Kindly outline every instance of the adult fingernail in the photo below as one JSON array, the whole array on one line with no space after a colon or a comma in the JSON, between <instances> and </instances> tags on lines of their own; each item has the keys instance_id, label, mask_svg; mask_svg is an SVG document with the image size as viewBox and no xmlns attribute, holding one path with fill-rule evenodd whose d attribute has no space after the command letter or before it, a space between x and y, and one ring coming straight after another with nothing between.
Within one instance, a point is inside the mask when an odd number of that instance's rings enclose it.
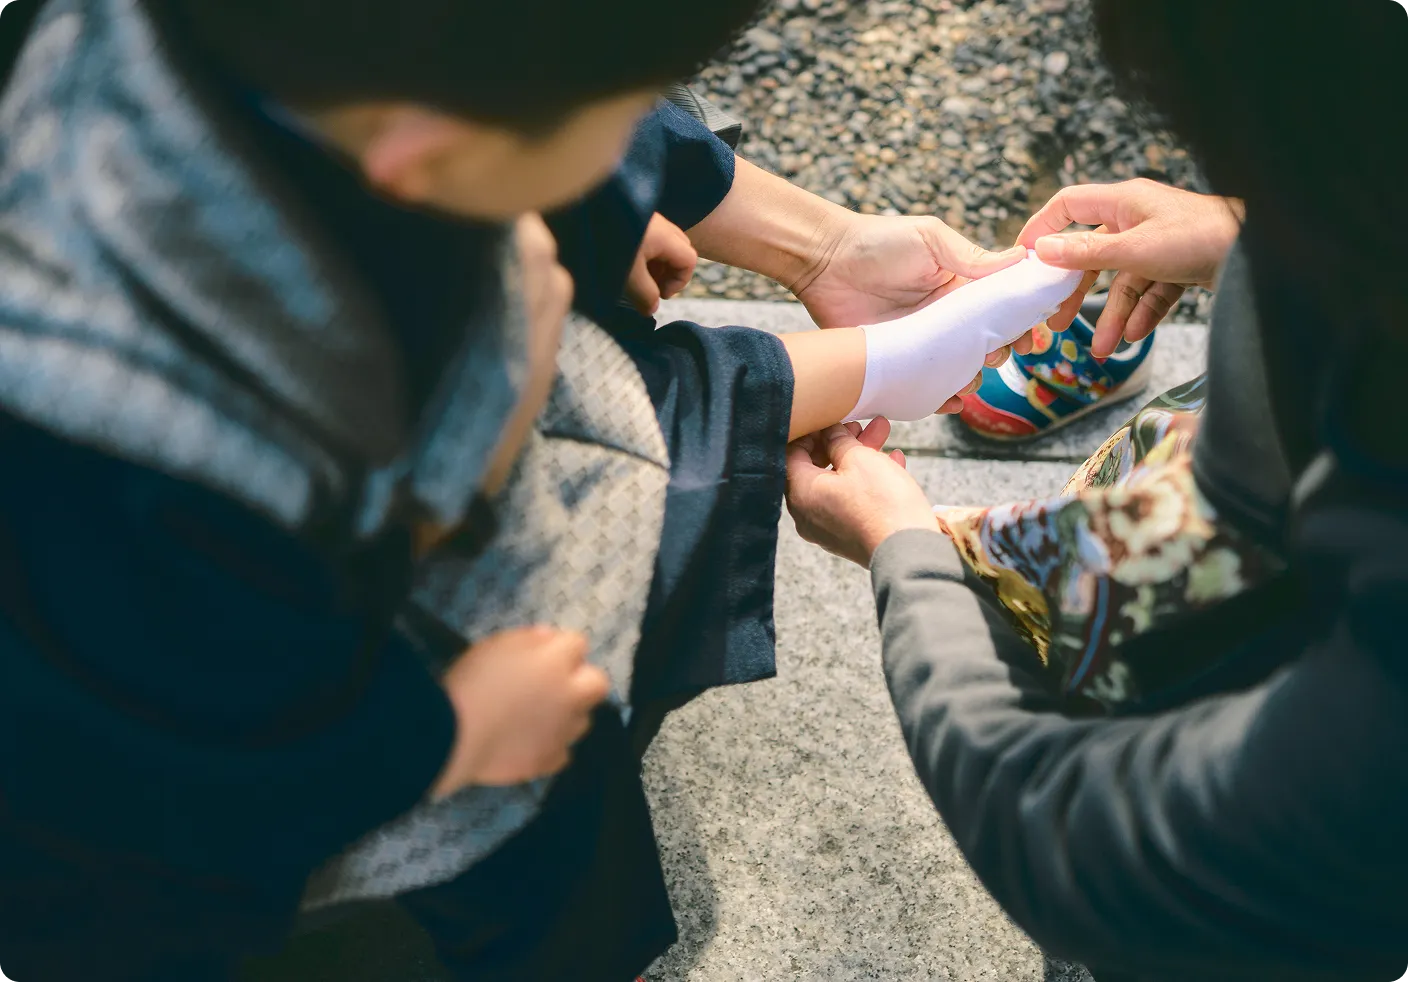
<instances>
[{"instance_id":1,"label":"adult fingernail","mask_svg":"<svg viewBox=\"0 0 1408 982\"><path fill-rule=\"evenodd\" d=\"M1037 240L1035 245L1038 258L1044 261L1062 261L1068 255L1068 244L1063 236L1047 236Z\"/></svg>"}]
</instances>

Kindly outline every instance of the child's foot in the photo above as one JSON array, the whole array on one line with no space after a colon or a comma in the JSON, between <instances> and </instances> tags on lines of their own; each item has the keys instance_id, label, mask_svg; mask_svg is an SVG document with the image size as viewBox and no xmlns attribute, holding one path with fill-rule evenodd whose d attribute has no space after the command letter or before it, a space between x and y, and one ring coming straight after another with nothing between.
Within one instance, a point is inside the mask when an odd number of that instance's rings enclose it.
<instances>
[{"instance_id":1,"label":"child's foot","mask_svg":"<svg viewBox=\"0 0 1408 982\"><path fill-rule=\"evenodd\" d=\"M1089 345L1093 337L1092 321L1083 313L1064 334L1056 335L1041 326L1034 333L1035 344L1030 355L1014 356L999 369L986 369L980 390L964 397L964 409L959 419L978 435L991 440L1014 441L1034 439L1066 425L1099 408L1132 398L1147 386L1154 335L1134 343L1123 343L1113 355L1101 362L1090 353Z\"/></svg>"}]
</instances>

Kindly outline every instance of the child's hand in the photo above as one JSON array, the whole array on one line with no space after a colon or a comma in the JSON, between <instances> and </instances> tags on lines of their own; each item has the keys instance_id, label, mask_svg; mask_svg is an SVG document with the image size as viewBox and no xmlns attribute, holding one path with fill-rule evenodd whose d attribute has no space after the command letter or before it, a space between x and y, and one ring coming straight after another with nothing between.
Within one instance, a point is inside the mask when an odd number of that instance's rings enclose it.
<instances>
[{"instance_id":1,"label":"child's hand","mask_svg":"<svg viewBox=\"0 0 1408 982\"><path fill-rule=\"evenodd\" d=\"M431 791L437 799L469 785L511 785L557 773L570 762L570 747L589 730L592 710L607 697L610 685L605 673L585 661L589 643L581 635L546 627L532 627L498 633L472 646L447 672L443 681L458 718L457 738L449 762Z\"/></svg>"},{"instance_id":2,"label":"child's hand","mask_svg":"<svg viewBox=\"0 0 1408 982\"><path fill-rule=\"evenodd\" d=\"M690 282L699 256L686 233L657 213L650 222L625 288L626 297L641 314L652 315L658 310L661 299L675 296Z\"/></svg>"}]
</instances>

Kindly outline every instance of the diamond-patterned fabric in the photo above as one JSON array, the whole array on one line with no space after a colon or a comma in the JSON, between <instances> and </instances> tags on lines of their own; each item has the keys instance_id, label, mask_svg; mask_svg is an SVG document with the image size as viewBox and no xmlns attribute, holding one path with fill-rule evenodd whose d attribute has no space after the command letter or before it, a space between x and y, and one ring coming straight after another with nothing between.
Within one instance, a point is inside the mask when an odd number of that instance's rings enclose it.
<instances>
[{"instance_id":1,"label":"diamond-patterned fabric","mask_svg":"<svg viewBox=\"0 0 1408 982\"><path fill-rule=\"evenodd\" d=\"M591 642L591 660L605 669L613 682L613 700L624 709L663 522L670 461L647 390L630 359L603 331L586 321L573 320L565 332L556 387L507 486L494 505L500 532L487 550L472 560L455 555L453 544L427 561L415 602L471 639L512 627L540 623L583 632ZM544 781L512 788L471 788L440 802L426 803L374 833L314 877L304 903L311 908L349 900L389 896L451 879L497 847L536 813L550 784Z\"/></svg>"}]
</instances>

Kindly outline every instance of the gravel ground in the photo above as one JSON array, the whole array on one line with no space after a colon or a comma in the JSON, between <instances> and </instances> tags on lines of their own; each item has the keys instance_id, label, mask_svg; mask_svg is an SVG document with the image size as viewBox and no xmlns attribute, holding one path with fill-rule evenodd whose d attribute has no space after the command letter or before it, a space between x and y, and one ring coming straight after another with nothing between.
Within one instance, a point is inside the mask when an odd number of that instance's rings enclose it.
<instances>
[{"instance_id":1,"label":"gravel ground","mask_svg":"<svg viewBox=\"0 0 1408 982\"><path fill-rule=\"evenodd\" d=\"M1198 178L1185 150L1115 95L1112 81L1100 60L1087 0L778 0L722 61L706 69L696 83L709 98L747 123L741 153L749 160L831 200L869 214L935 214L989 248L1011 245L1028 215L1064 185L1148 177L1192 188ZM787 291L753 274L703 262L686 295L789 300ZM1184 316L1205 314L1206 297L1186 298Z\"/></svg>"}]
</instances>

